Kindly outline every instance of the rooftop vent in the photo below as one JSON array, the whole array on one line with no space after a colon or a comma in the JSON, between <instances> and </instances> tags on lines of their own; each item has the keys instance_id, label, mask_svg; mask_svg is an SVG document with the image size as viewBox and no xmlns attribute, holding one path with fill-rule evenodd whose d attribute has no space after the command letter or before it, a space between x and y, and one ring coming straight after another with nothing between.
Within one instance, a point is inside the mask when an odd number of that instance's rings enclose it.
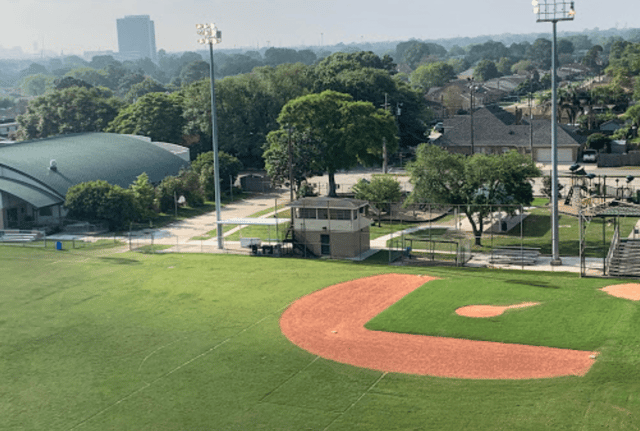
<instances>
[{"instance_id":1,"label":"rooftop vent","mask_svg":"<svg viewBox=\"0 0 640 431\"><path fill-rule=\"evenodd\" d=\"M55 159L51 159L49 169L53 171L57 171L57 163Z\"/></svg>"}]
</instances>

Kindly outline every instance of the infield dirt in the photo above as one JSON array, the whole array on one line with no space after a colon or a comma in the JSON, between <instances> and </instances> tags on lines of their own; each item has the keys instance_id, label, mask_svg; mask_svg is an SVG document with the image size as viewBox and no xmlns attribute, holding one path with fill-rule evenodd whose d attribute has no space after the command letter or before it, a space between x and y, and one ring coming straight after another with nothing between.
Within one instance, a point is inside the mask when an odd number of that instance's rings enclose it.
<instances>
[{"instance_id":1,"label":"infield dirt","mask_svg":"<svg viewBox=\"0 0 640 431\"><path fill-rule=\"evenodd\" d=\"M547 378L571 375L581 376L586 374L594 363L597 352L571 350L546 347L385 332L367 330L364 325L375 316L417 288L434 279L434 277L400 274L384 274L341 283L310 294L294 302L282 315L280 325L283 334L296 345L318 356L339 362L381 371L458 378L483 379L522 379Z\"/></svg>"}]
</instances>

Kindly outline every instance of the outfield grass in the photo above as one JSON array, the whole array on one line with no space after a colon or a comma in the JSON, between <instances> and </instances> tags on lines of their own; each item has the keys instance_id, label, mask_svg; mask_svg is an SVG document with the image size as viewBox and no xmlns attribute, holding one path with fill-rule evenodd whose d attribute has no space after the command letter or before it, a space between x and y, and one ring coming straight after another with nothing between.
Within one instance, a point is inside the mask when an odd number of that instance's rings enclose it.
<instances>
[{"instance_id":1,"label":"outfield grass","mask_svg":"<svg viewBox=\"0 0 640 431\"><path fill-rule=\"evenodd\" d=\"M247 256L116 253L107 255L108 250L72 250L62 253L49 250L0 246L0 377L0 429L23 430L323 430L462 429L493 430L497 429L638 430L640 426L640 304L599 294L595 289L617 281L593 279L581 280L573 275L429 267L425 269L301 259L261 259ZM458 282L465 282L469 300L481 302L522 298L561 302L567 307L571 301L602 301L607 306L590 308L586 343L602 353L587 376L521 381L479 381L380 373L321 359L291 344L279 331L279 315L294 299L335 283L385 272L428 274L453 281L440 283L453 289ZM550 330L560 333L572 331L579 324L563 321ZM490 292L489 278L504 284L503 289ZM425 314L434 312L434 304L423 303ZM488 287L480 293L470 293L484 283Z\"/></svg>"},{"instance_id":2,"label":"outfield grass","mask_svg":"<svg viewBox=\"0 0 640 431\"><path fill-rule=\"evenodd\" d=\"M618 322L618 318L635 309L636 305L628 301L621 301L597 290L603 280L571 278L542 273L528 280L519 277L515 280L493 275L484 277L454 275L431 282L408 295L366 324L367 329L391 332L397 332L519 344L525 344L581 350L596 350L605 343ZM537 306L508 311L500 316L479 319L457 316L455 309L469 305L511 305L523 302L541 302Z\"/></svg>"}]
</instances>

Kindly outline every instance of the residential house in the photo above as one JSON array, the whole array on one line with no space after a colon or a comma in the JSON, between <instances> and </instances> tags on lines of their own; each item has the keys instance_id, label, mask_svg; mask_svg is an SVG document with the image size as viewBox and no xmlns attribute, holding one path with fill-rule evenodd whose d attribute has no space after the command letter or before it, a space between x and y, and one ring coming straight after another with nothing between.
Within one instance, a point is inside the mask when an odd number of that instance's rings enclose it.
<instances>
[{"instance_id":1,"label":"residential house","mask_svg":"<svg viewBox=\"0 0 640 431\"><path fill-rule=\"evenodd\" d=\"M444 133L432 139L433 143L454 153L471 154L472 150L472 138L474 153L491 154L502 154L514 149L524 155L531 154L532 148L534 160L538 162L551 162L551 125L549 120L523 118L522 111L518 111L515 115L498 107L492 106L475 110L473 114L473 129L471 115L458 115L443 121ZM586 139L578 135L569 127L562 125L558 125L558 161L564 163L574 162L577 158L579 150Z\"/></svg>"}]
</instances>

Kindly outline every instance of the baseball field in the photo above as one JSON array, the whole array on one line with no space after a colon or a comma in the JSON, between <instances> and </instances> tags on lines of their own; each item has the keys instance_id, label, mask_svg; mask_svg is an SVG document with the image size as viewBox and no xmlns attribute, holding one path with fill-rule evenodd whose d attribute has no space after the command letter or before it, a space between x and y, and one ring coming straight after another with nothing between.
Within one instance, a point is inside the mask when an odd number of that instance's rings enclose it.
<instances>
[{"instance_id":1,"label":"baseball field","mask_svg":"<svg viewBox=\"0 0 640 431\"><path fill-rule=\"evenodd\" d=\"M640 302L607 294L601 288L630 280L581 279L574 274L429 267L414 268L329 261L223 255L146 255L93 247L67 251L0 246L0 430L459 430L545 430L640 430ZM428 343L431 339L496 344L507 350L485 356L498 360L488 367L508 367L511 362L504 352L522 347L572 351L585 361L577 370L537 377L446 374L427 367L436 354L446 366L441 345ZM370 359L373 355L422 366L425 371L402 371L366 363L358 365L316 350L304 330L293 337L289 330L317 323L323 316L336 314L321 301L305 312L292 315L312 299L322 296L350 313L374 304L356 323L339 320L333 327L321 326L320 339L348 349L368 349L352 357ZM427 351L409 354L396 344L385 354L375 338L367 341L360 333L426 340ZM474 306L504 306L502 314L466 316L460 310ZM348 304L336 294L355 287L359 295L370 295L369 303L360 297ZM450 359L460 367L475 360L458 355ZM544 368L552 369L560 360L544 355ZM392 289L405 284L406 292ZM289 314L298 319L285 323Z\"/></svg>"}]
</instances>

